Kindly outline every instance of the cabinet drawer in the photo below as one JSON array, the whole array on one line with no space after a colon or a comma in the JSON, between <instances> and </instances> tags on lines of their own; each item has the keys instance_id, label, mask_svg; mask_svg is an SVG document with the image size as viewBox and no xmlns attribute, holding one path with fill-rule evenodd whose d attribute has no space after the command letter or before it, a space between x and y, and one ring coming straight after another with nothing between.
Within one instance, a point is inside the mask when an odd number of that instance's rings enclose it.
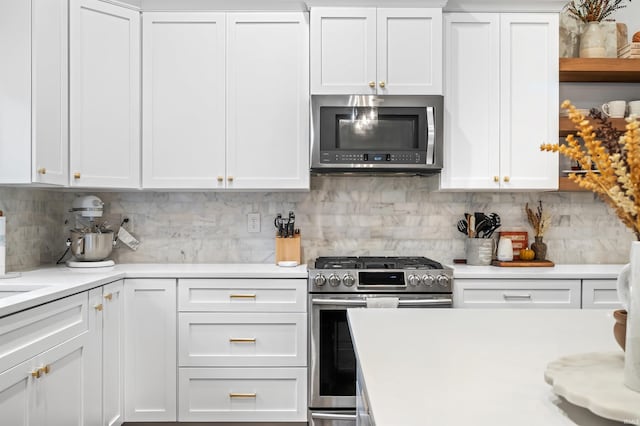
<instances>
[{"instance_id":1,"label":"cabinet drawer","mask_svg":"<svg viewBox=\"0 0 640 426\"><path fill-rule=\"evenodd\" d=\"M616 280L582 280L582 309L622 309L622 305L619 301L617 291Z\"/></svg>"},{"instance_id":2,"label":"cabinet drawer","mask_svg":"<svg viewBox=\"0 0 640 426\"><path fill-rule=\"evenodd\" d=\"M85 292L17 313L0 319L0 371L4 371L11 367L70 339L88 330L88 317L87 313L88 301L88 293Z\"/></svg>"},{"instance_id":3,"label":"cabinet drawer","mask_svg":"<svg viewBox=\"0 0 640 426\"><path fill-rule=\"evenodd\" d=\"M179 372L179 406L178 421L306 421L307 413L306 382L307 372L306 368L181 368Z\"/></svg>"},{"instance_id":4,"label":"cabinet drawer","mask_svg":"<svg viewBox=\"0 0 640 426\"><path fill-rule=\"evenodd\" d=\"M230 279L180 279L178 286L178 306L180 311L209 311L232 312L306 312L306 299L307 281L303 279Z\"/></svg>"},{"instance_id":5,"label":"cabinet drawer","mask_svg":"<svg viewBox=\"0 0 640 426\"><path fill-rule=\"evenodd\" d=\"M179 366L306 366L306 359L307 316L303 313L258 313L254 314L234 313L179 313Z\"/></svg>"},{"instance_id":6,"label":"cabinet drawer","mask_svg":"<svg viewBox=\"0 0 640 426\"><path fill-rule=\"evenodd\" d=\"M472 280L460 279L455 281L454 307L475 308L580 308L580 290L581 284L580 280L488 280Z\"/></svg>"}]
</instances>

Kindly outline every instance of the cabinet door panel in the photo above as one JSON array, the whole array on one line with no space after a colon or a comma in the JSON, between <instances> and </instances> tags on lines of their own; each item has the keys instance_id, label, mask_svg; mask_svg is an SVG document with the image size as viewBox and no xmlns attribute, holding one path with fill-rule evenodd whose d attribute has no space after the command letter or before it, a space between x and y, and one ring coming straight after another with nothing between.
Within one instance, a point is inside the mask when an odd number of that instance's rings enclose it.
<instances>
[{"instance_id":1,"label":"cabinet door panel","mask_svg":"<svg viewBox=\"0 0 640 426\"><path fill-rule=\"evenodd\" d=\"M502 83L501 98L502 118L500 128L501 147L500 152L502 181L501 186L505 189L558 189L558 155L539 151L540 144L557 141L558 135L559 94L558 59L558 14L501 14L501 61L500 72Z\"/></svg>"},{"instance_id":2,"label":"cabinet door panel","mask_svg":"<svg viewBox=\"0 0 640 426\"><path fill-rule=\"evenodd\" d=\"M240 13L228 15L227 94L227 189L309 189L309 108L308 85L308 32L307 15L303 13Z\"/></svg>"},{"instance_id":3,"label":"cabinet door panel","mask_svg":"<svg viewBox=\"0 0 640 426\"><path fill-rule=\"evenodd\" d=\"M556 280L548 279L542 280L520 279L457 279L454 291L454 307L469 308L580 308L580 302L581 284L580 280Z\"/></svg>"},{"instance_id":4,"label":"cabinet door panel","mask_svg":"<svg viewBox=\"0 0 640 426\"><path fill-rule=\"evenodd\" d=\"M616 280L588 280L582 280L582 309L623 309L622 305L619 300L617 290Z\"/></svg>"},{"instance_id":5,"label":"cabinet door panel","mask_svg":"<svg viewBox=\"0 0 640 426\"><path fill-rule=\"evenodd\" d=\"M445 82L444 86L445 124L444 165L441 177L441 188L446 189L498 189L500 184L494 181L494 177L500 174L500 149L499 128L500 124L499 27L498 14L463 14L445 14Z\"/></svg>"},{"instance_id":6,"label":"cabinet door panel","mask_svg":"<svg viewBox=\"0 0 640 426\"><path fill-rule=\"evenodd\" d=\"M216 179L225 175L225 13L145 13L143 17L143 104L143 188L224 188L225 181Z\"/></svg>"},{"instance_id":7,"label":"cabinet door panel","mask_svg":"<svg viewBox=\"0 0 640 426\"><path fill-rule=\"evenodd\" d=\"M102 425L109 426L121 425L123 421L124 385L123 381L124 353L124 304L123 281L121 280L104 286L102 294L103 314L102 339L102 379L103 383L102 410Z\"/></svg>"},{"instance_id":8,"label":"cabinet door panel","mask_svg":"<svg viewBox=\"0 0 640 426\"><path fill-rule=\"evenodd\" d=\"M33 397L33 384L35 379L31 377L30 371L35 368L33 358L16 366L0 374L0 418L3 424L14 426L24 426L42 424L43 419L35 409Z\"/></svg>"},{"instance_id":9,"label":"cabinet door panel","mask_svg":"<svg viewBox=\"0 0 640 426\"><path fill-rule=\"evenodd\" d=\"M32 140L33 144L32 161L32 171L33 181L47 184L68 185L68 61L68 3L64 0L38 0L33 2L32 20L33 24L32 55Z\"/></svg>"},{"instance_id":10,"label":"cabinet door panel","mask_svg":"<svg viewBox=\"0 0 640 426\"><path fill-rule=\"evenodd\" d=\"M442 14L441 9L413 8L378 8L377 13L377 87L378 94L404 94L409 95L428 94L442 94ZM383 81L385 86L380 86Z\"/></svg>"},{"instance_id":11,"label":"cabinet door panel","mask_svg":"<svg viewBox=\"0 0 640 426\"><path fill-rule=\"evenodd\" d=\"M311 42L312 74L311 93L316 94L376 94L376 8L313 8L311 14ZM374 82L374 86L370 87L368 82Z\"/></svg>"},{"instance_id":12,"label":"cabinet door panel","mask_svg":"<svg viewBox=\"0 0 640 426\"><path fill-rule=\"evenodd\" d=\"M176 421L176 281L172 279L127 279L125 283L125 351L125 421Z\"/></svg>"},{"instance_id":13,"label":"cabinet door panel","mask_svg":"<svg viewBox=\"0 0 640 426\"><path fill-rule=\"evenodd\" d=\"M31 2L23 0L3 0L0 4L0 56L3 60L0 66L0 138L0 183L31 183L31 177L31 57Z\"/></svg>"},{"instance_id":14,"label":"cabinet door panel","mask_svg":"<svg viewBox=\"0 0 640 426\"><path fill-rule=\"evenodd\" d=\"M100 187L137 188L140 184L140 38L139 12L96 0L72 0L70 12L70 85L71 99L70 120L71 124L70 143L70 157L71 187Z\"/></svg>"}]
</instances>

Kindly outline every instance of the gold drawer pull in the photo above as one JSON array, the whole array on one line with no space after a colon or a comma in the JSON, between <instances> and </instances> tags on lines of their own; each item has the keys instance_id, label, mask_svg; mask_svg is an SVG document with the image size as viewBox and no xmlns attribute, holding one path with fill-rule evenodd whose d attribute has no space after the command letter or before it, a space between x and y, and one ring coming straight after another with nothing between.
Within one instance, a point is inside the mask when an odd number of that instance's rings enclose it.
<instances>
[{"instance_id":1,"label":"gold drawer pull","mask_svg":"<svg viewBox=\"0 0 640 426\"><path fill-rule=\"evenodd\" d=\"M232 398L256 398L256 393L229 393L229 397Z\"/></svg>"},{"instance_id":2,"label":"gold drawer pull","mask_svg":"<svg viewBox=\"0 0 640 426\"><path fill-rule=\"evenodd\" d=\"M503 182L508 182L506 183L510 182L510 178L509 176L505 176L503 180L505 181Z\"/></svg>"},{"instance_id":3,"label":"gold drawer pull","mask_svg":"<svg viewBox=\"0 0 640 426\"><path fill-rule=\"evenodd\" d=\"M97 311L101 311L103 310L103 306L102 304L98 304L94 306L94 309Z\"/></svg>"},{"instance_id":4,"label":"gold drawer pull","mask_svg":"<svg viewBox=\"0 0 640 426\"><path fill-rule=\"evenodd\" d=\"M43 168L38 169L37 171L38 173L43 175L46 174L46 168L43 167Z\"/></svg>"},{"instance_id":5,"label":"gold drawer pull","mask_svg":"<svg viewBox=\"0 0 640 426\"><path fill-rule=\"evenodd\" d=\"M231 342L250 343L254 343L256 342L256 338L230 338L229 341Z\"/></svg>"},{"instance_id":6,"label":"gold drawer pull","mask_svg":"<svg viewBox=\"0 0 640 426\"><path fill-rule=\"evenodd\" d=\"M73 177L75 178L73 179L80 179L81 175L79 172L75 172L77 173L74 173Z\"/></svg>"},{"instance_id":7,"label":"gold drawer pull","mask_svg":"<svg viewBox=\"0 0 640 426\"><path fill-rule=\"evenodd\" d=\"M107 293L109 294L105 294L104 297L106 300L111 301L112 299L112 293Z\"/></svg>"},{"instance_id":8,"label":"gold drawer pull","mask_svg":"<svg viewBox=\"0 0 640 426\"><path fill-rule=\"evenodd\" d=\"M494 182L499 182L499 178L498 176L494 176L493 178Z\"/></svg>"},{"instance_id":9,"label":"gold drawer pull","mask_svg":"<svg viewBox=\"0 0 640 426\"><path fill-rule=\"evenodd\" d=\"M48 374L50 373L51 369L50 365L46 365L40 369L43 373Z\"/></svg>"},{"instance_id":10,"label":"gold drawer pull","mask_svg":"<svg viewBox=\"0 0 640 426\"><path fill-rule=\"evenodd\" d=\"M31 376L34 378L40 378L41 374L41 369L36 369L31 372Z\"/></svg>"},{"instance_id":11,"label":"gold drawer pull","mask_svg":"<svg viewBox=\"0 0 640 426\"><path fill-rule=\"evenodd\" d=\"M222 182L223 180L223 176L217 176L217 180L218 182Z\"/></svg>"},{"instance_id":12,"label":"gold drawer pull","mask_svg":"<svg viewBox=\"0 0 640 426\"><path fill-rule=\"evenodd\" d=\"M230 298L250 298L254 299L256 298L256 294L232 294L231 293Z\"/></svg>"}]
</instances>

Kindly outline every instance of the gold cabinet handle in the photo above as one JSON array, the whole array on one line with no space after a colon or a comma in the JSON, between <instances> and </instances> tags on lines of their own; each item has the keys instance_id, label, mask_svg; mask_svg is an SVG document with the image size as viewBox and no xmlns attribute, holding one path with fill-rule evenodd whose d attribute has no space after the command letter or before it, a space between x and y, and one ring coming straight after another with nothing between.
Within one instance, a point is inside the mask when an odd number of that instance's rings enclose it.
<instances>
[{"instance_id":1,"label":"gold cabinet handle","mask_svg":"<svg viewBox=\"0 0 640 426\"><path fill-rule=\"evenodd\" d=\"M109 300L107 301L111 301L113 296L112 297L112 293L108 293L104 295L104 299Z\"/></svg>"},{"instance_id":2,"label":"gold cabinet handle","mask_svg":"<svg viewBox=\"0 0 640 426\"><path fill-rule=\"evenodd\" d=\"M385 87L385 83L384 81L380 81L379 84L380 88L384 88Z\"/></svg>"},{"instance_id":3,"label":"gold cabinet handle","mask_svg":"<svg viewBox=\"0 0 640 426\"><path fill-rule=\"evenodd\" d=\"M251 298L255 299L256 298L256 294L232 294L231 293L230 298Z\"/></svg>"},{"instance_id":4,"label":"gold cabinet handle","mask_svg":"<svg viewBox=\"0 0 640 426\"><path fill-rule=\"evenodd\" d=\"M494 182L499 182L499 178L498 176L494 176L493 178Z\"/></svg>"},{"instance_id":5,"label":"gold cabinet handle","mask_svg":"<svg viewBox=\"0 0 640 426\"><path fill-rule=\"evenodd\" d=\"M233 176L228 176L227 179L229 182L233 182L234 178Z\"/></svg>"},{"instance_id":6,"label":"gold cabinet handle","mask_svg":"<svg viewBox=\"0 0 640 426\"><path fill-rule=\"evenodd\" d=\"M34 378L40 378L41 376L41 369L39 368L35 370L34 369L31 373L31 376Z\"/></svg>"},{"instance_id":7,"label":"gold cabinet handle","mask_svg":"<svg viewBox=\"0 0 640 426\"><path fill-rule=\"evenodd\" d=\"M233 343L254 343L256 342L256 338L230 338L229 341Z\"/></svg>"},{"instance_id":8,"label":"gold cabinet handle","mask_svg":"<svg viewBox=\"0 0 640 426\"><path fill-rule=\"evenodd\" d=\"M51 370L51 366L50 365L46 365L40 369L43 373L48 374L49 374Z\"/></svg>"},{"instance_id":9,"label":"gold cabinet handle","mask_svg":"<svg viewBox=\"0 0 640 426\"><path fill-rule=\"evenodd\" d=\"M42 175L46 174L46 168L42 167L44 168L39 168L37 171L38 173Z\"/></svg>"},{"instance_id":10,"label":"gold cabinet handle","mask_svg":"<svg viewBox=\"0 0 640 426\"><path fill-rule=\"evenodd\" d=\"M75 172L77 173L74 173L73 177L75 178L73 179L80 179L81 175L79 172Z\"/></svg>"},{"instance_id":11,"label":"gold cabinet handle","mask_svg":"<svg viewBox=\"0 0 640 426\"><path fill-rule=\"evenodd\" d=\"M371 88L375 88L375 81L370 81L369 83L369 87Z\"/></svg>"},{"instance_id":12,"label":"gold cabinet handle","mask_svg":"<svg viewBox=\"0 0 640 426\"><path fill-rule=\"evenodd\" d=\"M510 182L510 177L508 176L506 176L503 178L504 182L508 182L506 183Z\"/></svg>"},{"instance_id":13,"label":"gold cabinet handle","mask_svg":"<svg viewBox=\"0 0 640 426\"><path fill-rule=\"evenodd\" d=\"M231 392L233 393L229 393L229 397L232 398L256 398L257 394L255 393L237 393Z\"/></svg>"},{"instance_id":14,"label":"gold cabinet handle","mask_svg":"<svg viewBox=\"0 0 640 426\"><path fill-rule=\"evenodd\" d=\"M217 176L217 180L218 182L222 182L224 178L222 177L224 176Z\"/></svg>"},{"instance_id":15,"label":"gold cabinet handle","mask_svg":"<svg viewBox=\"0 0 640 426\"><path fill-rule=\"evenodd\" d=\"M102 304L98 304L94 306L94 309L97 311L101 311L103 310L103 306Z\"/></svg>"}]
</instances>

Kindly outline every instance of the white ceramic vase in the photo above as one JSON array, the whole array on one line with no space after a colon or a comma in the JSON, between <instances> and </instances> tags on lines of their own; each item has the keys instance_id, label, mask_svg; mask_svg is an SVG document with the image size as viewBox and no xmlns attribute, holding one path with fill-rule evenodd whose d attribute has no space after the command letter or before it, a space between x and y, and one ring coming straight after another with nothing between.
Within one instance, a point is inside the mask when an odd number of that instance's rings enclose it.
<instances>
[{"instance_id":1,"label":"white ceramic vase","mask_svg":"<svg viewBox=\"0 0 640 426\"><path fill-rule=\"evenodd\" d=\"M626 343L624 369L624 384L629 388L640 393L640 241L634 241L631 246L630 257L630 264L625 266L618 277L617 286L619 298L627 312Z\"/></svg>"}]
</instances>

